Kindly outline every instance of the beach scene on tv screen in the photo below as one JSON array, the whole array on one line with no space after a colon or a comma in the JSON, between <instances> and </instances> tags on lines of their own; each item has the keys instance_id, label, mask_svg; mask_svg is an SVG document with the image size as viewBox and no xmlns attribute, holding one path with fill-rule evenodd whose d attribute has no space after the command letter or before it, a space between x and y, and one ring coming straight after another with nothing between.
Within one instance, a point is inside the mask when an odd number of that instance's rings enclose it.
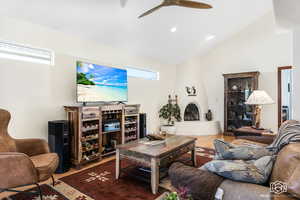
<instances>
[{"instance_id":1,"label":"beach scene on tv screen","mask_svg":"<svg viewBox=\"0 0 300 200\"><path fill-rule=\"evenodd\" d=\"M128 88L127 83L127 72L126 70L99 65L82 62L77 62L77 97L79 102L90 102L113 101L127 101L127 92Z\"/></svg>"}]
</instances>

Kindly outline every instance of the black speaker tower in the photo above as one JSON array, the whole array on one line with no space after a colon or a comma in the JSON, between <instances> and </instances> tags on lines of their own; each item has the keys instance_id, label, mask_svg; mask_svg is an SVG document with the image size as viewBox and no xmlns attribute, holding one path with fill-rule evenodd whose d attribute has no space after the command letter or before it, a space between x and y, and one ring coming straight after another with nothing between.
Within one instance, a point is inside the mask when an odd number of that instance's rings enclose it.
<instances>
[{"instance_id":1,"label":"black speaker tower","mask_svg":"<svg viewBox=\"0 0 300 200\"><path fill-rule=\"evenodd\" d=\"M147 128L146 123L147 125L147 120L146 113L140 113L139 117L140 121L140 138L144 138L147 134Z\"/></svg>"},{"instance_id":2,"label":"black speaker tower","mask_svg":"<svg viewBox=\"0 0 300 200\"><path fill-rule=\"evenodd\" d=\"M56 171L56 173L62 173L67 172L70 168L70 137L69 122L65 120L60 120L56 121L49 121L48 124L48 141L50 148L51 152L54 152L58 154L59 158L59 165Z\"/></svg>"}]
</instances>

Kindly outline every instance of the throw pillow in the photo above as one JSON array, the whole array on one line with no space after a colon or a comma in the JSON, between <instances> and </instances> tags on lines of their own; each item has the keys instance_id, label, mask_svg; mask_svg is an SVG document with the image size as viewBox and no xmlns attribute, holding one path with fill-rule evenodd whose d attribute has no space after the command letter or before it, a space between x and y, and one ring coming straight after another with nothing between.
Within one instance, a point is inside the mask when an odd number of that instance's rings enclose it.
<instances>
[{"instance_id":1,"label":"throw pillow","mask_svg":"<svg viewBox=\"0 0 300 200\"><path fill-rule=\"evenodd\" d=\"M215 150L216 151L215 158L217 160L255 160L260 158L264 156L271 156L272 154L273 153L269 150L267 148L251 144L252 145L245 145L237 146L218 139L217 138L214 142Z\"/></svg>"},{"instance_id":2,"label":"throw pillow","mask_svg":"<svg viewBox=\"0 0 300 200\"><path fill-rule=\"evenodd\" d=\"M170 167L168 172L172 185L179 190L185 190L187 195L191 195L194 200L215 200L215 194L218 188L223 181L223 178L215 174L208 171L204 171L190 166L187 166L178 162L174 162Z\"/></svg>"},{"instance_id":3,"label":"throw pillow","mask_svg":"<svg viewBox=\"0 0 300 200\"><path fill-rule=\"evenodd\" d=\"M263 184L267 182L272 171L273 163L273 161L272 156L265 156L257 160L244 161L242 160L214 160L207 163L202 167L205 168L205 169L221 176L232 180L251 183L259 184Z\"/></svg>"}]
</instances>

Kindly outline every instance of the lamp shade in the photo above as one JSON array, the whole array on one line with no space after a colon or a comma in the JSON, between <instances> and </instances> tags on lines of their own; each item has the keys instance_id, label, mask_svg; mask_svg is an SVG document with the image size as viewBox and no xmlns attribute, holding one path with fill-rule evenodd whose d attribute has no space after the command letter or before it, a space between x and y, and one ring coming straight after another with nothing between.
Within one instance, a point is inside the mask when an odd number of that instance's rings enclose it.
<instances>
[{"instance_id":1,"label":"lamp shade","mask_svg":"<svg viewBox=\"0 0 300 200\"><path fill-rule=\"evenodd\" d=\"M276 103L273 100L265 91L261 90L254 90L248 99L245 103L245 104L252 105L263 105Z\"/></svg>"}]
</instances>

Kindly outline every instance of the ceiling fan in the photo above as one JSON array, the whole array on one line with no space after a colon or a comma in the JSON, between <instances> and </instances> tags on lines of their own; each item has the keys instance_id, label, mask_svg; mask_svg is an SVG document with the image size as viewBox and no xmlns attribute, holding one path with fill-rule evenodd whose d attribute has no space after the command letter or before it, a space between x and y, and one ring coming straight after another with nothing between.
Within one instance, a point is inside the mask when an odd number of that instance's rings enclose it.
<instances>
[{"instance_id":1,"label":"ceiling fan","mask_svg":"<svg viewBox=\"0 0 300 200\"><path fill-rule=\"evenodd\" d=\"M184 0L164 0L161 4L151 9L139 16L139 18L141 18L150 14L159 9L163 7L172 6L176 6L192 8L201 9L208 9L212 8L212 6L208 4L194 1Z\"/></svg>"}]
</instances>

